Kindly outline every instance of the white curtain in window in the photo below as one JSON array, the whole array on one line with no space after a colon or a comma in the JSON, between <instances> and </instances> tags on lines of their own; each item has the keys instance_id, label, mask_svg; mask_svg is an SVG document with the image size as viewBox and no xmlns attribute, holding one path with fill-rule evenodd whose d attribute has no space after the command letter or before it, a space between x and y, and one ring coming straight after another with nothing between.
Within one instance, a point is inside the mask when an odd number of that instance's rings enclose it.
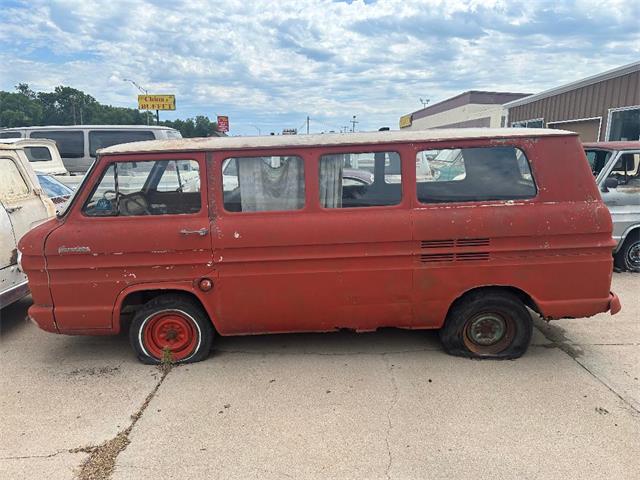
<instances>
[{"instance_id":1,"label":"white curtain in window","mask_svg":"<svg viewBox=\"0 0 640 480\"><path fill-rule=\"evenodd\" d=\"M305 199L304 186L304 174L302 158L297 157L283 157L278 160L271 157L238 158L239 181L242 211L258 211L291 210L303 208Z\"/></svg>"},{"instance_id":2,"label":"white curtain in window","mask_svg":"<svg viewBox=\"0 0 640 480\"><path fill-rule=\"evenodd\" d=\"M321 205L326 208L341 208L342 204L342 176L344 160L344 155L341 154L337 155L325 155L321 157L319 170L320 196Z\"/></svg>"}]
</instances>

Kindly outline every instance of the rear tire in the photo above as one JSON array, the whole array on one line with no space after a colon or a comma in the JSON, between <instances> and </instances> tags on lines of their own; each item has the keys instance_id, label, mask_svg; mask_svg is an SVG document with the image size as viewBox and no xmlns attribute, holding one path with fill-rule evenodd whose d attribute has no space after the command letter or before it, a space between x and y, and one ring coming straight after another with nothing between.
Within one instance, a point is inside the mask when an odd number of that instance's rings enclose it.
<instances>
[{"instance_id":1,"label":"rear tire","mask_svg":"<svg viewBox=\"0 0 640 480\"><path fill-rule=\"evenodd\" d=\"M636 229L628 234L622 246L615 255L614 260L615 266L620 269L632 272L640 272L640 230Z\"/></svg>"},{"instance_id":2,"label":"rear tire","mask_svg":"<svg viewBox=\"0 0 640 480\"><path fill-rule=\"evenodd\" d=\"M212 325L206 313L198 303L185 296L176 294L167 294L156 297L144 305L134 316L129 333L130 342L140 361L146 364L159 364L166 360L176 364L197 362L207 358L211 348L214 332Z\"/></svg>"},{"instance_id":3,"label":"rear tire","mask_svg":"<svg viewBox=\"0 0 640 480\"><path fill-rule=\"evenodd\" d=\"M511 293L493 290L489 291L485 290L471 293L455 302L450 310L444 325L440 332L440 338L445 349L449 354L474 358L507 359L518 358L526 352L532 337L533 323L529 312L521 300Z\"/></svg>"}]
</instances>

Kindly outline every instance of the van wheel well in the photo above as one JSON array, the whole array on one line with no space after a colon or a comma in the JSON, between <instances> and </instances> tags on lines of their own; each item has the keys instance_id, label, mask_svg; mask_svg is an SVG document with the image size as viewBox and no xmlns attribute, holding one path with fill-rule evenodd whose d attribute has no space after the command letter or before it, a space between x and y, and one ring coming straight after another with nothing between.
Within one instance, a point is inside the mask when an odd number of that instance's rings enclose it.
<instances>
[{"instance_id":1,"label":"van wheel well","mask_svg":"<svg viewBox=\"0 0 640 480\"><path fill-rule=\"evenodd\" d=\"M450 306L447 313L447 317L454 306L460 303L469 296L479 293L509 293L517 297L524 305L538 314L542 315L540 310L529 294L518 288L510 286L486 286L482 287L477 287L465 292L454 300Z\"/></svg>"},{"instance_id":2,"label":"van wheel well","mask_svg":"<svg viewBox=\"0 0 640 480\"><path fill-rule=\"evenodd\" d=\"M204 312L208 312L196 294L187 291L170 289L157 289L155 290L145 290L132 292L125 297L122 303L120 311L120 319L121 330L128 329L128 328L136 312L146 304L153 299L163 295L175 295L183 297L197 303L202 308ZM215 329L212 319L210 319L212 327Z\"/></svg>"}]
</instances>

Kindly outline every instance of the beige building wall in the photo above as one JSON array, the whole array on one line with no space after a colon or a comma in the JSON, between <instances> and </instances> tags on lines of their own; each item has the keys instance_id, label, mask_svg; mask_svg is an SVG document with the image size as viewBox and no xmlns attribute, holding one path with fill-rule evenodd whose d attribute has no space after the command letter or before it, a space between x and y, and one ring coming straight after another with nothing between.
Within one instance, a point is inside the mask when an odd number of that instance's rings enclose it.
<instances>
[{"instance_id":1,"label":"beige building wall","mask_svg":"<svg viewBox=\"0 0 640 480\"><path fill-rule=\"evenodd\" d=\"M497 128L501 126L501 118L505 111L501 105L475 104L468 104L425 117L416 119L412 121L412 125L402 130L419 130L431 128L441 128L449 126L453 127L468 126L486 127Z\"/></svg>"}]
</instances>

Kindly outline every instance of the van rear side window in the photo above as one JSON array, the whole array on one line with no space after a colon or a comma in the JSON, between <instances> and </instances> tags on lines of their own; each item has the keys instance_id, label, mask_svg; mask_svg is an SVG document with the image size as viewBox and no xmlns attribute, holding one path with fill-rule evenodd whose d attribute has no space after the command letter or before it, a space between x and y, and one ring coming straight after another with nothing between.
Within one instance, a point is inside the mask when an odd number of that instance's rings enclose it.
<instances>
[{"instance_id":1,"label":"van rear side window","mask_svg":"<svg viewBox=\"0 0 640 480\"><path fill-rule=\"evenodd\" d=\"M84 155L84 139L82 131L35 131L30 134L30 138L43 138L50 139L55 141L62 158L82 158Z\"/></svg>"},{"instance_id":2,"label":"van rear side window","mask_svg":"<svg viewBox=\"0 0 640 480\"><path fill-rule=\"evenodd\" d=\"M537 192L527 158L521 150L514 147L481 147L477 148L419 151L416 159L428 161L430 174L426 176L417 175L417 190L418 200L423 203L458 202L502 200L534 198Z\"/></svg>"},{"instance_id":3,"label":"van rear side window","mask_svg":"<svg viewBox=\"0 0 640 480\"><path fill-rule=\"evenodd\" d=\"M89 131L89 138L90 156L95 158L97 149L105 148L113 145L136 142L138 141L155 140L154 132L145 130L139 131L125 131L111 130L109 131Z\"/></svg>"},{"instance_id":4,"label":"van rear side window","mask_svg":"<svg viewBox=\"0 0 640 480\"><path fill-rule=\"evenodd\" d=\"M20 132L0 132L0 138L21 138L21 136L22 136Z\"/></svg>"}]
</instances>

